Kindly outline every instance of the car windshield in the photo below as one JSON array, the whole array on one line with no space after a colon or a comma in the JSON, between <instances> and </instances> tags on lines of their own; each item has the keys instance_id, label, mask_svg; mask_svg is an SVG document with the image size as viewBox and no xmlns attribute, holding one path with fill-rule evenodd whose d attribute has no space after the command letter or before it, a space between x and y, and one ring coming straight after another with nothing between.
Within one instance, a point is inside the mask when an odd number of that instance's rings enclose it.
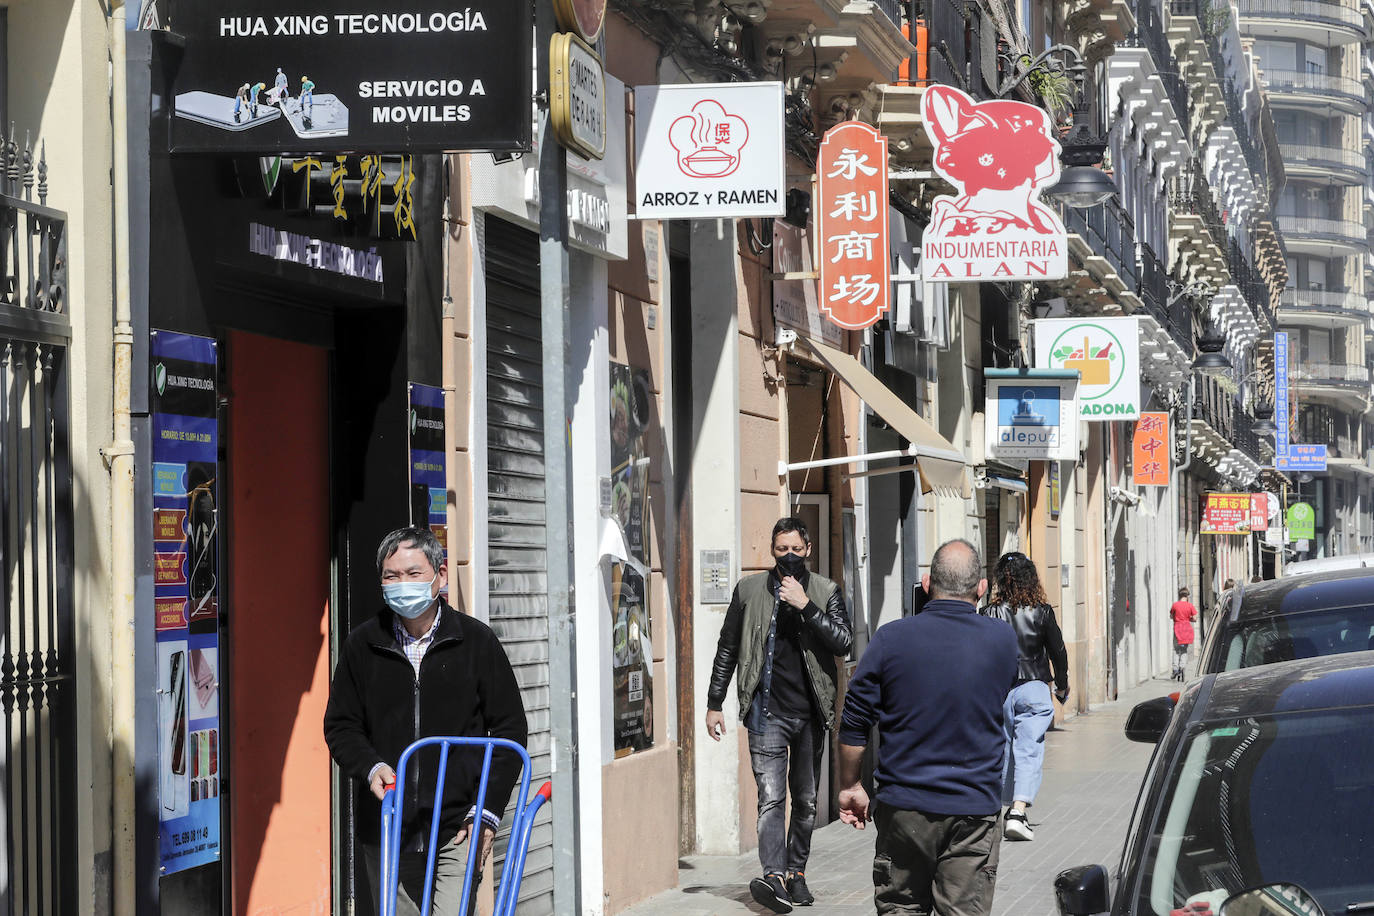
<instances>
[{"instance_id":1,"label":"car windshield","mask_svg":"<svg viewBox=\"0 0 1374 916\"><path fill-rule=\"evenodd\" d=\"M1136 913L1170 916L1193 904L1207 904L1214 911L1227 896L1258 885L1282 882L1298 884L1314 895L1328 913L1346 913L1348 904L1374 901L1374 706L1208 722L1188 737L1160 804L1143 860Z\"/></svg>"},{"instance_id":2,"label":"car windshield","mask_svg":"<svg viewBox=\"0 0 1374 916\"><path fill-rule=\"evenodd\" d=\"M1374 605L1366 604L1357 606L1325 609L1285 615L1281 614L1240 622L1227 642L1224 667L1225 671L1298 659L1320 657L1374 649Z\"/></svg>"}]
</instances>

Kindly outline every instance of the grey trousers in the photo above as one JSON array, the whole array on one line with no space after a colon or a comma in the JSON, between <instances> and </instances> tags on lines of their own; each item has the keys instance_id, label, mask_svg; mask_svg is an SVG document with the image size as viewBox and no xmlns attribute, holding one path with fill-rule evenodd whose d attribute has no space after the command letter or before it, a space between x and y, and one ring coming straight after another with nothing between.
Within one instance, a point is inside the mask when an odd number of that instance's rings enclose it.
<instances>
[{"instance_id":1,"label":"grey trousers","mask_svg":"<svg viewBox=\"0 0 1374 916\"><path fill-rule=\"evenodd\" d=\"M469 849L468 842L458 846L448 843L436 855L432 910L427 916L458 916ZM426 854L402 853L399 858L400 880L398 886L396 916L426 916L420 912L426 865ZM374 901L379 899L380 848L376 846L364 845L364 856ZM474 877L466 916L478 916L476 898L481 876L480 870Z\"/></svg>"},{"instance_id":2,"label":"grey trousers","mask_svg":"<svg viewBox=\"0 0 1374 916\"><path fill-rule=\"evenodd\" d=\"M1000 816L945 816L898 809L879 804L874 812L878 830L873 871L876 911L879 916L984 916L991 912L1001 840Z\"/></svg>"}]
</instances>

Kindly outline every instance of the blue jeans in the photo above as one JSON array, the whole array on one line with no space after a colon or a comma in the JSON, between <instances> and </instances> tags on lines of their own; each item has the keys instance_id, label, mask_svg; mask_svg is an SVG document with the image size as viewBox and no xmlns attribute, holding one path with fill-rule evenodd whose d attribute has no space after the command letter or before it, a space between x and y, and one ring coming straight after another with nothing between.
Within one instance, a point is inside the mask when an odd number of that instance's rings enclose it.
<instances>
[{"instance_id":1,"label":"blue jeans","mask_svg":"<svg viewBox=\"0 0 1374 916\"><path fill-rule=\"evenodd\" d=\"M1049 684L1036 680L1022 683L1011 690L1004 704L1004 728L1007 739L1004 751L1003 786L1003 803L1009 805L1015 802L1032 803L1041 784L1044 758L1044 737L1053 722L1054 710Z\"/></svg>"},{"instance_id":2,"label":"blue jeans","mask_svg":"<svg viewBox=\"0 0 1374 916\"><path fill-rule=\"evenodd\" d=\"M826 729L815 719L794 719L766 715L763 732L749 731L748 742L758 793L758 814L757 827L760 861L765 874L804 871L809 857L817 809L816 800L822 754L825 747ZM791 823L785 825L784 803L791 788Z\"/></svg>"}]
</instances>

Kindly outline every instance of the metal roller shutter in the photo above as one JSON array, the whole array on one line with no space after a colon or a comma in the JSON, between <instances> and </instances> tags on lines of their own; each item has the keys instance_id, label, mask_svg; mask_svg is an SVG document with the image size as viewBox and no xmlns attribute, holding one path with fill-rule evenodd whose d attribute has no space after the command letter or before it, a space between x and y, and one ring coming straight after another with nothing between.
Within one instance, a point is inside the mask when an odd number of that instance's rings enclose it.
<instances>
[{"instance_id":1,"label":"metal roller shutter","mask_svg":"<svg viewBox=\"0 0 1374 916\"><path fill-rule=\"evenodd\" d=\"M532 763L531 792L550 776L550 719L542 369L538 239L535 234L490 216L485 222L488 491L489 622L507 652L521 688L529 725L529 750ZM545 806L537 818L530 843L519 907L521 915L553 914L552 806ZM498 838L495 873L499 875L505 848L504 836Z\"/></svg>"}]
</instances>

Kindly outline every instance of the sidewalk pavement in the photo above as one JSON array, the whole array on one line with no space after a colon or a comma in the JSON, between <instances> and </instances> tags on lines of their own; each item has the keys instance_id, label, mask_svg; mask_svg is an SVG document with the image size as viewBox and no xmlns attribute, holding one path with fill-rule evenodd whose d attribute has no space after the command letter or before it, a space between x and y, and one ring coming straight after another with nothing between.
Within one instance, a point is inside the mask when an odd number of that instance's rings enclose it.
<instances>
[{"instance_id":1,"label":"sidewalk pavement","mask_svg":"<svg viewBox=\"0 0 1374 916\"><path fill-rule=\"evenodd\" d=\"M1052 883L1057 872L1076 865L1097 863L1115 868L1151 746L1129 742L1123 735L1124 722L1135 702L1173 692L1179 685L1167 680L1154 680L1122 693L1120 698L1067 721L1048 735L1044 781L1030 816L1036 839L1030 843L1003 841L993 916L1056 916ZM680 860L679 887L623 911L623 916L730 916L771 912L752 901L747 882L760 872L755 851L738 856L692 856ZM794 910L799 916L873 913L871 873L875 827L859 831L837 821L815 831L807 881L817 899L814 907Z\"/></svg>"}]
</instances>

